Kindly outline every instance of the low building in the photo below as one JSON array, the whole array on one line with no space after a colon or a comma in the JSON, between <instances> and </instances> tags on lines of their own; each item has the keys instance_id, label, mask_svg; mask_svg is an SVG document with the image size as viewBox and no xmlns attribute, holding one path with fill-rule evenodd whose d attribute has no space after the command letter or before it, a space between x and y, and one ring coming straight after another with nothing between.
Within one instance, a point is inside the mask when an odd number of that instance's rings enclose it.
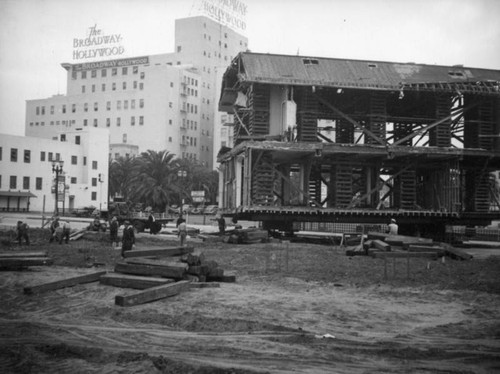
<instances>
[{"instance_id":1,"label":"low building","mask_svg":"<svg viewBox=\"0 0 500 374\"><path fill-rule=\"evenodd\" d=\"M109 149L109 131L105 129L87 128L68 131L61 131L56 134L55 139L49 139L1 134L0 139L0 211L22 211L53 212L57 209L60 213L67 212L80 207L93 206L104 210L107 209Z\"/></svg>"}]
</instances>

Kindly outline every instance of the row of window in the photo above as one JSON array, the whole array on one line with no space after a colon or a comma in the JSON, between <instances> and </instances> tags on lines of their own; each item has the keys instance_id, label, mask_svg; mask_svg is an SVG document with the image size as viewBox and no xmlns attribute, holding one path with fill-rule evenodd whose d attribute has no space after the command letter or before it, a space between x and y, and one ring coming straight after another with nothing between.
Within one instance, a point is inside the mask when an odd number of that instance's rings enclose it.
<instances>
[{"instance_id":1,"label":"row of window","mask_svg":"<svg viewBox=\"0 0 500 374\"><path fill-rule=\"evenodd\" d=\"M46 162L44 161L52 162L61 161L61 157L60 153L48 152L44 151L40 151L40 162ZM16 148L10 148L10 162L18 162L19 158L19 150ZM24 163L31 163L31 150L24 150L23 157ZM77 156L71 156L71 165L77 165ZM98 167L98 161L92 161L92 169L97 171ZM87 165L87 157L83 155L83 166ZM4 148L0 147L0 161L2 161L3 153L3 149ZM75 137L76 144L79 144L80 140L79 137ZM65 136L61 135L61 140L65 141Z\"/></svg>"},{"instance_id":2,"label":"row of window","mask_svg":"<svg viewBox=\"0 0 500 374\"><path fill-rule=\"evenodd\" d=\"M31 190L31 177L27 176L24 176L22 182L22 190ZM18 188L17 176L10 176L9 181L9 189L13 190L17 190ZM43 177L35 177L35 190L42 190L43 182ZM97 191L91 191L91 200L96 202L97 198ZM92 178L92 186L97 186L97 178ZM71 178L71 184L77 184L76 178ZM2 177L0 174L0 188L2 188Z\"/></svg>"},{"instance_id":3,"label":"row of window","mask_svg":"<svg viewBox=\"0 0 500 374\"><path fill-rule=\"evenodd\" d=\"M144 89L144 83L142 82L133 81L132 84L133 89L145 90ZM117 82L112 82L111 85L111 90L116 92L117 88ZM128 86L126 81L122 81L122 89L126 91ZM91 87L91 93L95 93L97 88L96 84L92 84ZM101 86L101 91L104 92L106 91L106 83L102 83ZM82 84L81 91L82 94L86 93L86 86Z\"/></svg>"},{"instance_id":4,"label":"row of window","mask_svg":"<svg viewBox=\"0 0 500 374\"><path fill-rule=\"evenodd\" d=\"M81 71L81 79L87 79L87 77L92 78L97 78L98 70L94 69L89 71ZM127 75L130 70L132 74L139 74L139 66L134 66L129 70L129 67L122 67L121 72L122 76ZM101 74L100 74L102 78L107 77L108 73L108 69L100 69ZM118 74L119 68L111 68L111 76L117 76ZM72 74L72 79L77 79L77 71L73 69ZM143 79L144 77L144 72L140 72L140 78Z\"/></svg>"},{"instance_id":5,"label":"row of window","mask_svg":"<svg viewBox=\"0 0 500 374\"><path fill-rule=\"evenodd\" d=\"M35 109L35 115L45 115L45 106L37 106ZM130 99L130 109L136 109L136 99ZM77 110L77 104L73 103L71 106L71 112L76 114ZM89 103L83 103L83 112L89 112ZM129 106L129 100L123 100L123 108L128 110ZM111 101L106 101L106 110L109 111L112 109ZM99 103L94 101L93 106L93 110L97 112L99 109ZM122 107L122 100L117 100L116 104L116 108L120 110ZM138 106L140 108L144 108L144 99L139 99ZM62 104L61 111L63 114L67 112L67 108L66 104ZM55 110L55 106L51 104L50 109L50 114L54 114Z\"/></svg>"},{"instance_id":6,"label":"row of window","mask_svg":"<svg viewBox=\"0 0 500 374\"><path fill-rule=\"evenodd\" d=\"M145 122L144 120L144 116L138 116L140 117L132 116L130 118L130 122L129 122L131 126L135 126L138 122L138 125L142 126ZM122 122L120 117L116 117L115 122L116 126L121 126ZM95 128L99 126L99 122L97 118L94 118L92 124ZM111 125L111 118L106 118L106 127L110 127ZM88 126L89 124L89 120L87 119L83 119L83 126Z\"/></svg>"}]
</instances>

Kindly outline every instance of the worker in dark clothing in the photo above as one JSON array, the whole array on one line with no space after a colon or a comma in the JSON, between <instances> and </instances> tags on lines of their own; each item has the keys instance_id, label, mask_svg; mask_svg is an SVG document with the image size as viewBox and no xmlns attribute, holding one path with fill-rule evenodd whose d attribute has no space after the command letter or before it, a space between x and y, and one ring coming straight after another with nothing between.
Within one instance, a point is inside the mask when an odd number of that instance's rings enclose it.
<instances>
[{"instance_id":1,"label":"worker in dark clothing","mask_svg":"<svg viewBox=\"0 0 500 374\"><path fill-rule=\"evenodd\" d=\"M118 246L118 235L119 223L116 217L117 216L113 216L110 223L110 239L112 243L112 246Z\"/></svg>"},{"instance_id":2,"label":"worker in dark clothing","mask_svg":"<svg viewBox=\"0 0 500 374\"><path fill-rule=\"evenodd\" d=\"M183 214L180 214L176 222L176 227L179 227L180 224L186 222L182 215Z\"/></svg>"},{"instance_id":3,"label":"worker in dark clothing","mask_svg":"<svg viewBox=\"0 0 500 374\"><path fill-rule=\"evenodd\" d=\"M68 244L71 230L70 222L67 220L62 224L62 235L58 238L59 240L59 244L62 244L63 240L64 240L66 244Z\"/></svg>"},{"instance_id":4,"label":"worker in dark clothing","mask_svg":"<svg viewBox=\"0 0 500 374\"><path fill-rule=\"evenodd\" d=\"M22 241L22 239L24 239L26 243L26 245L30 245L30 243L28 233L29 226L21 221L18 221L17 224L17 228L16 228L18 244L21 245Z\"/></svg>"},{"instance_id":5,"label":"worker in dark clothing","mask_svg":"<svg viewBox=\"0 0 500 374\"><path fill-rule=\"evenodd\" d=\"M54 218L50 226L51 236L49 242L53 242L56 236L56 231L57 229L60 225L59 221L59 217L54 217Z\"/></svg>"},{"instance_id":6,"label":"worker in dark clothing","mask_svg":"<svg viewBox=\"0 0 500 374\"><path fill-rule=\"evenodd\" d=\"M125 221L125 226L123 231L122 242L122 249L121 254L123 258L124 256L125 251L127 251L132 250L133 246L135 243L135 235L134 228L130 223L129 221Z\"/></svg>"},{"instance_id":7,"label":"worker in dark clothing","mask_svg":"<svg viewBox=\"0 0 500 374\"><path fill-rule=\"evenodd\" d=\"M226 226L226 222L224 218L224 217L221 216L217 218L217 219L219 230L220 235L224 235L225 233Z\"/></svg>"}]
</instances>

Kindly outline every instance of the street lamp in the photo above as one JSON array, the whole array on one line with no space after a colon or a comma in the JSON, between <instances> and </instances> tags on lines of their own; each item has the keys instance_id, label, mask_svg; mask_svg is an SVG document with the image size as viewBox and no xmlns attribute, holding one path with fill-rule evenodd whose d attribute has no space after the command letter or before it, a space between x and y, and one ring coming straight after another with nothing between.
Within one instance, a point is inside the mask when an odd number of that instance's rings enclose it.
<instances>
[{"instance_id":1,"label":"street lamp","mask_svg":"<svg viewBox=\"0 0 500 374\"><path fill-rule=\"evenodd\" d=\"M60 160L59 160L52 163L52 172L55 173L55 213L57 216L59 212L58 207L59 192L64 193L65 183L65 181L61 184L59 180L59 176L63 173L63 169L64 161Z\"/></svg>"},{"instance_id":2,"label":"street lamp","mask_svg":"<svg viewBox=\"0 0 500 374\"><path fill-rule=\"evenodd\" d=\"M182 169L181 169L177 172L178 177L183 180L183 179L187 177L187 171ZM183 210L184 200L181 194L181 199L180 214L182 217L183 213Z\"/></svg>"}]
</instances>

